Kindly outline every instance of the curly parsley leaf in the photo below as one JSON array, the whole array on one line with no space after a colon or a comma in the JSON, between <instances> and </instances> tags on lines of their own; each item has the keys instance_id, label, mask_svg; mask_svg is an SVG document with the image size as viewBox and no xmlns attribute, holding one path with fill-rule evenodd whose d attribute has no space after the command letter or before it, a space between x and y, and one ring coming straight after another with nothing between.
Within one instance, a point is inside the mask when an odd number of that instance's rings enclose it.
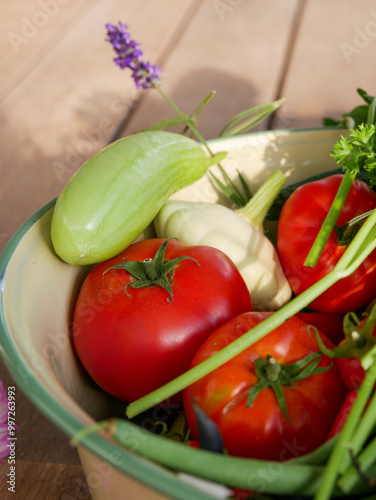
<instances>
[{"instance_id":1,"label":"curly parsley leaf","mask_svg":"<svg viewBox=\"0 0 376 500\"><path fill-rule=\"evenodd\" d=\"M339 166L346 172L347 171L352 174L356 174L363 170L367 172L368 176L368 183L373 188L376 184L376 128L374 124L369 125L365 124L360 124L358 128L350 130L348 137L341 137L339 141L335 144L333 151L331 155Z\"/></svg>"}]
</instances>

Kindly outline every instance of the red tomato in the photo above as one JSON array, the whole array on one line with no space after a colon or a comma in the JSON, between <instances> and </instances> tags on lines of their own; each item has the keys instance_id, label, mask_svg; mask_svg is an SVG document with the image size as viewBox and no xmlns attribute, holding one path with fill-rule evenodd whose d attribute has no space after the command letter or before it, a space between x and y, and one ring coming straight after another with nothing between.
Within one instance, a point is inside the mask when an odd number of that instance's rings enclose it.
<instances>
[{"instance_id":1,"label":"red tomato","mask_svg":"<svg viewBox=\"0 0 376 500\"><path fill-rule=\"evenodd\" d=\"M282 461L310 452L324 442L347 393L335 364L324 355L319 366L331 366L327 371L309 376L283 388L289 419L284 414L271 387L262 388L248 408L247 401L250 392L259 380L255 371L255 363L258 358L266 359L267 355L271 355L276 362L285 365L290 365L310 354L319 351L314 337L309 331L305 323L296 317L292 317L287 321L228 362L185 389L183 394L188 426L194 439L198 437L193 402L215 422L222 436L225 448L230 455L261 459ZM215 331L199 349L192 362L194 366L211 356L264 320L270 313L249 312L240 315ZM324 344L329 347L334 345L321 333Z\"/></svg>"},{"instance_id":2,"label":"red tomato","mask_svg":"<svg viewBox=\"0 0 376 500\"><path fill-rule=\"evenodd\" d=\"M304 262L326 216L343 177L342 175L334 175L321 180L305 184L296 190L286 202L281 212L278 227L277 245L280 258L285 274L294 293L298 295L331 271L347 248L345 244L338 243L336 231L333 231L315 268L304 266ZM343 313L356 310L368 304L376 295L376 252L374 251L359 267L352 275L339 281L322 294L309 305L317 311ZM355 180L337 222L337 226L342 226L356 216L376 208L376 193L371 190L365 182Z\"/></svg>"},{"instance_id":3,"label":"red tomato","mask_svg":"<svg viewBox=\"0 0 376 500\"><path fill-rule=\"evenodd\" d=\"M334 422L330 432L327 439L330 439L341 431L346 420L355 401L357 396L357 391L353 390L348 393L342 406Z\"/></svg>"},{"instance_id":4,"label":"red tomato","mask_svg":"<svg viewBox=\"0 0 376 500\"><path fill-rule=\"evenodd\" d=\"M343 325L343 315L341 314L328 313L316 312L301 312L295 315L309 325L313 325L314 326L323 333L336 345L341 342L344 338Z\"/></svg>"},{"instance_id":5,"label":"red tomato","mask_svg":"<svg viewBox=\"0 0 376 500\"><path fill-rule=\"evenodd\" d=\"M75 348L82 363L95 382L107 392L120 399L129 402L139 398L169 381L188 369L194 354L211 332L241 312L252 310L250 295L243 279L232 261L222 252L210 247L190 247L174 240L168 242L165 259L170 260L183 256L191 257L175 265L167 275L173 294L172 302L167 291L159 285L142 288L131 288L131 283L135 286L135 280L126 269L112 269L103 274L110 267L126 261L142 262L155 256L164 239L151 239L135 243L119 255L97 266L89 273L80 291L74 311L72 330Z\"/></svg>"},{"instance_id":6,"label":"red tomato","mask_svg":"<svg viewBox=\"0 0 376 500\"><path fill-rule=\"evenodd\" d=\"M359 360L355 356L350 358L338 358L337 361L338 367L342 378L346 386L351 390L359 388L363 381L365 376L365 371L362 366Z\"/></svg>"}]
</instances>

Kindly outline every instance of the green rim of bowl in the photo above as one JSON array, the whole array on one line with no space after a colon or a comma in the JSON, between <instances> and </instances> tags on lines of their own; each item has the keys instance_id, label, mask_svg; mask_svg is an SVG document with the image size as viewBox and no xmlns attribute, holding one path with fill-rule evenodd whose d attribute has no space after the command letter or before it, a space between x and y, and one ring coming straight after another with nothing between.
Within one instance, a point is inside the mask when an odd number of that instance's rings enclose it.
<instances>
[{"instance_id":1,"label":"green rim of bowl","mask_svg":"<svg viewBox=\"0 0 376 500\"><path fill-rule=\"evenodd\" d=\"M22 376L18 367L23 363L11 340L9 333L6 328L2 300L6 270L8 264L19 242L30 228L46 213L54 207L56 201L56 197L34 213L16 232L6 246L0 257L0 334L1 356L10 373L19 387L37 408L60 429L70 437L86 427L81 421L70 413L48 393L42 385L24 365ZM168 470L158 466L152 461L144 457L117 445L98 434L92 434L85 437L81 443L87 449L113 466L139 482L162 493L178 500L190 500L194 497L198 500L211 500L216 498L181 480ZM212 143L223 142L236 139L241 140L251 136L262 135L322 131L336 129L339 133L341 129L334 127L317 128L290 130L274 130L257 132L240 136L236 136L214 139L207 142ZM124 453L127 458L120 463L114 457L114 451ZM238 458L221 455L221 460L238 462ZM174 451L182 444L171 441L168 446ZM206 452L202 450L194 450L196 454L203 453L207 459ZM147 438L151 431L140 429ZM27 377L27 389L25 385L25 373Z\"/></svg>"}]
</instances>

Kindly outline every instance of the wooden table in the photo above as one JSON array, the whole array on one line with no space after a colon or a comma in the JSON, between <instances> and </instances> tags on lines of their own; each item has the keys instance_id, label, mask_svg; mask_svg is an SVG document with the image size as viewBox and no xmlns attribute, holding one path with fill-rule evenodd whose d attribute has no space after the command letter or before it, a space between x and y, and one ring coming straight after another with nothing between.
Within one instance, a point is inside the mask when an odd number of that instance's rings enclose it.
<instances>
[{"instance_id":1,"label":"wooden table","mask_svg":"<svg viewBox=\"0 0 376 500\"><path fill-rule=\"evenodd\" d=\"M133 37L141 42L146 60L162 66L163 90L186 112L190 112L214 89L217 94L200 116L199 127L206 139L214 138L226 122L241 110L285 96L286 102L273 119L263 123L262 128L304 128L321 126L323 116L337 117L361 103L355 88L362 87L371 94L376 94L376 8L372 0L355 3L351 0L190 0L178 2L173 0L40 0L36 2L19 0L15 2L3 2L0 44L0 113L1 135L0 193L1 207L0 230L0 251L16 230L32 213L59 193L67 180L82 163L110 141L174 114L155 91L137 92L128 73L120 71L112 62L113 54L111 46L105 42L105 23L121 20L129 24ZM90 494L75 450L71 448L66 437L44 418L17 387L16 411L18 428L16 494L7 491L7 465L0 466L0 498L23 500L90 500ZM13 384L12 378L0 362L0 378L6 387Z\"/></svg>"}]
</instances>

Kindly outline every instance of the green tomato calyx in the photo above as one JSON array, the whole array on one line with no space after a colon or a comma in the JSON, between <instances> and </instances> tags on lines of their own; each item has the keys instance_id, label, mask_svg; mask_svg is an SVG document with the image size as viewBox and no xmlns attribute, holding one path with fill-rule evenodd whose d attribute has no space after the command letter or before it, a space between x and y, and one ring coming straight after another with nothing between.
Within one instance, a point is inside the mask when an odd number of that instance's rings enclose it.
<instances>
[{"instance_id":1,"label":"green tomato calyx","mask_svg":"<svg viewBox=\"0 0 376 500\"><path fill-rule=\"evenodd\" d=\"M190 259L199 264L194 258L187 256L183 256L168 260L164 259L167 246L170 240L175 238L168 238L158 249L154 258L148 258L143 261L126 261L108 268L103 274L107 273L110 269L124 269L130 273L133 281L126 284L124 290L127 296L131 297L127 290L128 287L135 288L143 288L147 287L160 286L166 290L169 295L168 302L172 302L173 296L171 284L176 266L183 260Z\"/></svg>"},{"instance_id":2,"label":"green tomato calyx","mask_svg":"<svg viewBox=\"0 0 376 500\"><path fill-rule=\"evenodd\" d=\"M252 406L254 400L261 390L267 388L271 388L274 392L280 407L287 419L290 420L283 390L283 386L293 386L299 381L316 374L325 372L331 368L331 365L327 366L318 366L321 360L323 354L320 352L313 352L294 363L286 365L277 362L275 358L268 354L265 359L261 357L257 358L254 363L255 371L258 381L252 388L249 394L247 402L248 407Z\"/></svg>"},{"instance_id":3,"label":"green tomato calyx","mask_svg":"<svg viewBox=\"0 0 376 500\"><path fill-rule=\"evenodd\" d=\"M326 355L333 358L352 358L354 357L360 360L376 345L376 337L374 334L376 323L376 302L370 309L370 311L365 312L362 314L362 318L359 318L355 312L350 312L345 315L343 322L343 328L345 339L338 346L331 350L326 348L319 339L317 332L314 332L321 351Z\"/></svg>"}]
</instances>

